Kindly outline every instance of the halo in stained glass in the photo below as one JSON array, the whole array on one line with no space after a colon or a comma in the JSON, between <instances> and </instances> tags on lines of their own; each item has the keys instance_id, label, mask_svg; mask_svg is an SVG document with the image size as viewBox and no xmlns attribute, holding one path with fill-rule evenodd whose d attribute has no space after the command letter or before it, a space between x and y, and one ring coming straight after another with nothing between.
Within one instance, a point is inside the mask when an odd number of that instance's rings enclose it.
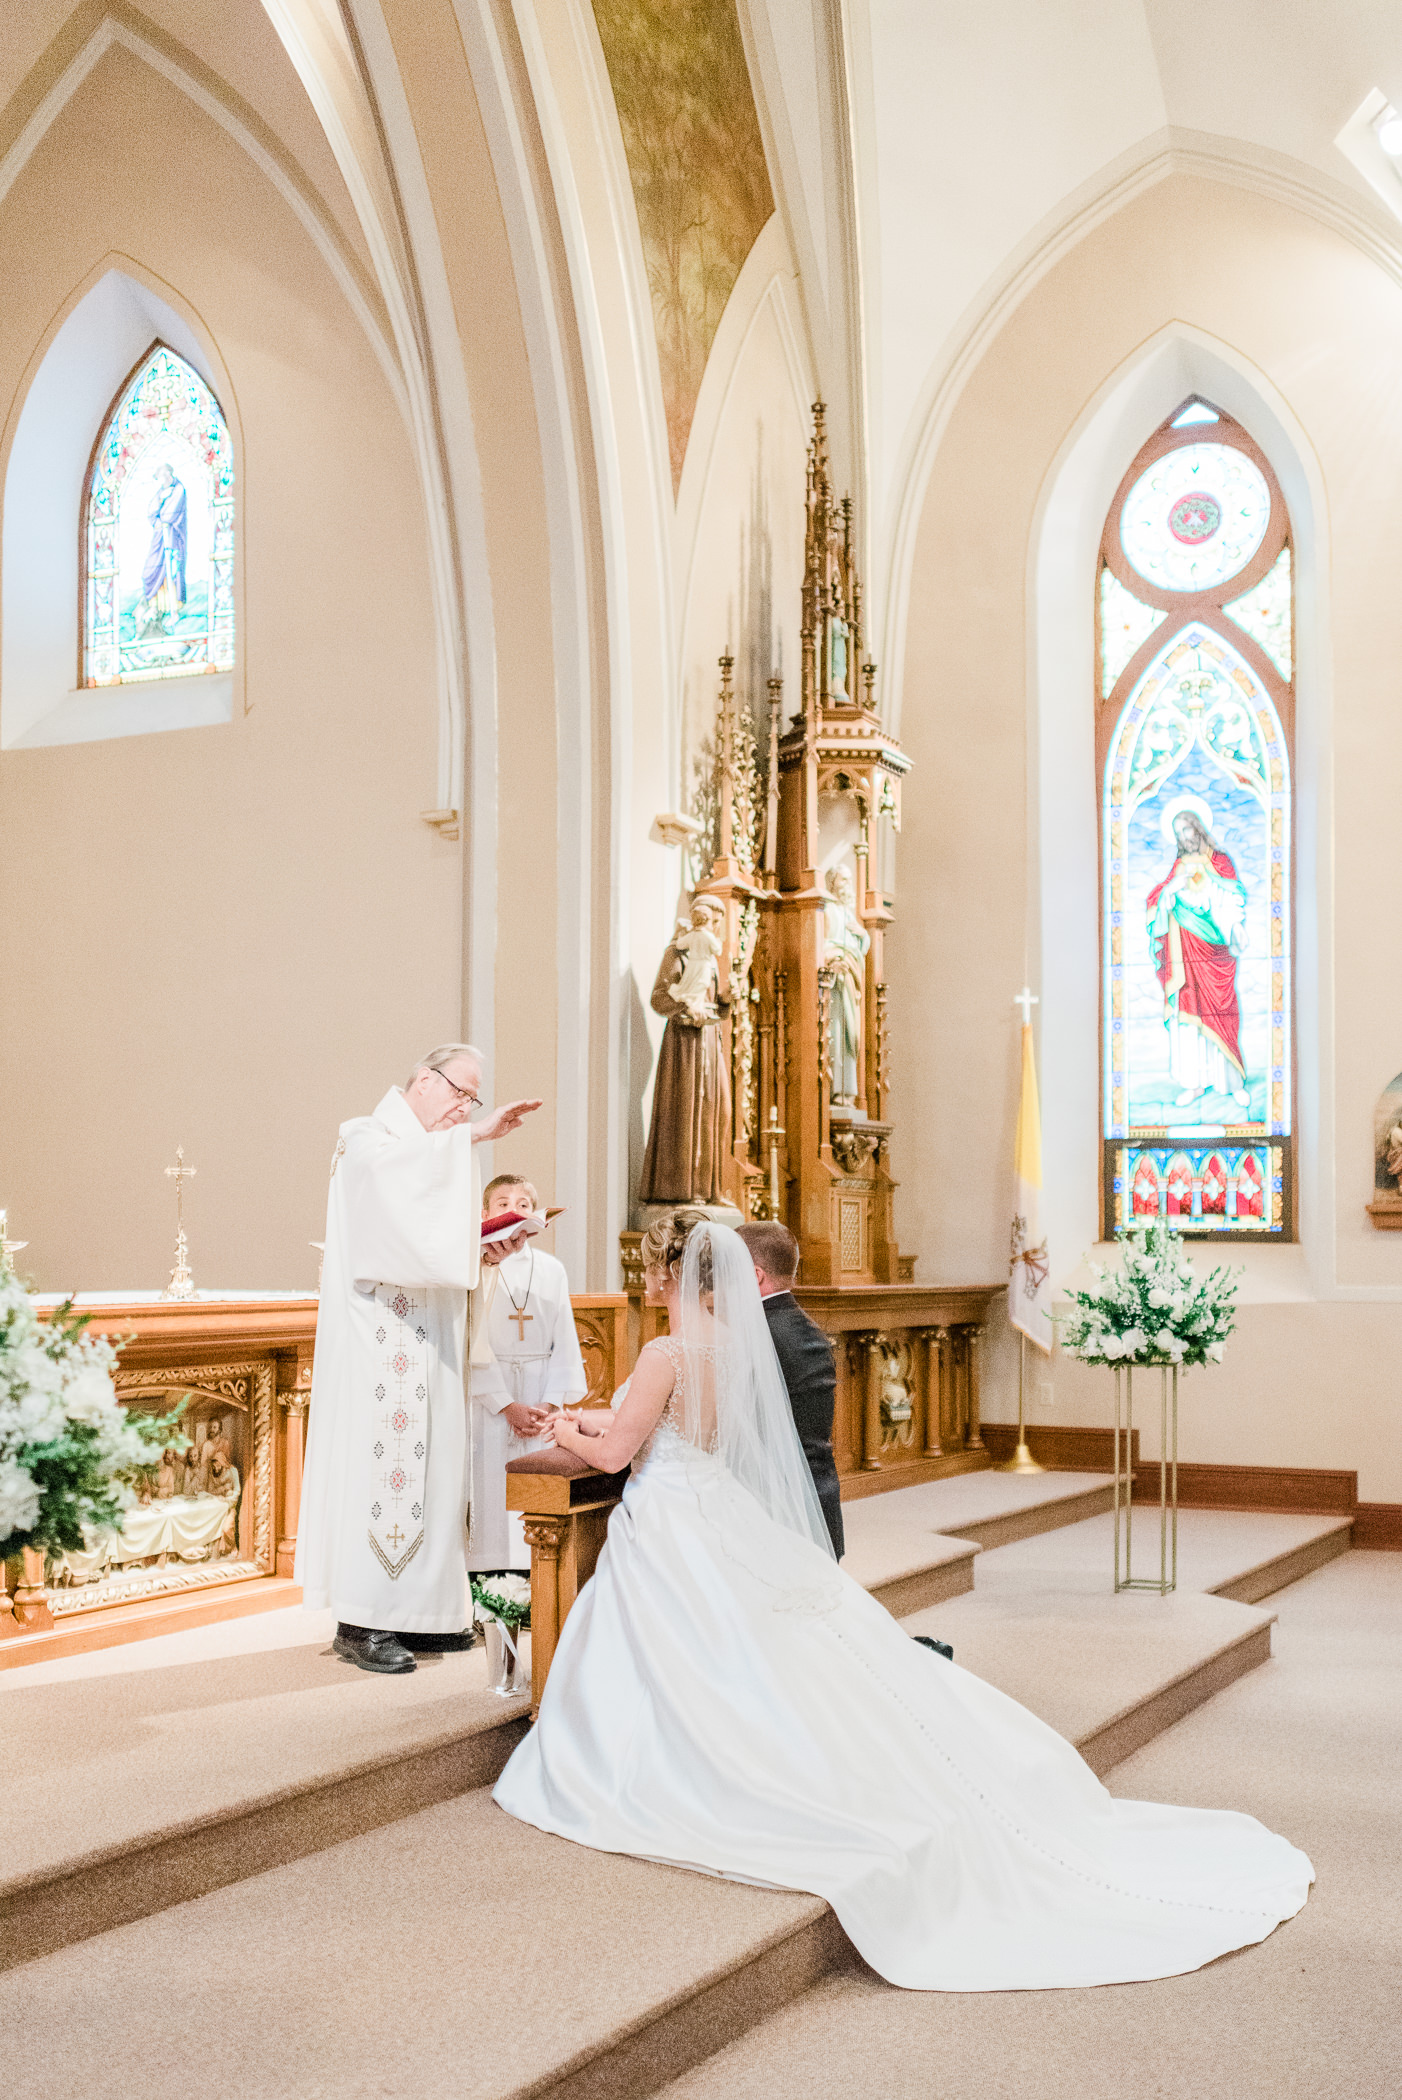
<instances>
[{"instance_id":1,"label":"halo in stained glass","mask_svg":"<svg viewBox=\"0 0 1402 2100\"><path fill-rule=\"evenodd\" d=\"M1119 535L1126 559L1140 576L1163 591L1196 592L1224 583L1248 563L1261 544L1270 520L1271 498L1267 483L1254 462L1236 447L1207 443L1180 446L1152 464L1137 480L1123 505Z\"/></svg>"},{"instance_id":2,"label":"halo in stained glass","mask_svg":"<svg viewBox=\"0 0 1402 2100\"><path fill-rule=\"evenodd\" d=\"M84 683L93 686L207 675L228 670L234 665L234 458L231 437L218 403L201 376L169 347L157 342L142 361L114 408L96 448L88 489L84 618Z\"/></svg>"}]
</instances>

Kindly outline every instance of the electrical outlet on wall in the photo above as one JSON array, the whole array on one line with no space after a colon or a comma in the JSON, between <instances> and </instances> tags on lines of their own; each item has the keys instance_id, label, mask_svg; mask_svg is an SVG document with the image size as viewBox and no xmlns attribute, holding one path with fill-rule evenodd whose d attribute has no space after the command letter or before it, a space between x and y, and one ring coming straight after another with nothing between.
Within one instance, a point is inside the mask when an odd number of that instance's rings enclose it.
<instances>
[{"instance_id":1,"label":"electrical outlet on wall","mask_svg":"<svg viewBox=\"0 0 1402 2100\"><path fill-rule=\"evenodd\" d=\"M1037 1405L1043 1409L1050 1410L1054 1407L1054 1382L1048 1379L1039 1382L1037 1389Z\"/></svg>"}]
</instances>

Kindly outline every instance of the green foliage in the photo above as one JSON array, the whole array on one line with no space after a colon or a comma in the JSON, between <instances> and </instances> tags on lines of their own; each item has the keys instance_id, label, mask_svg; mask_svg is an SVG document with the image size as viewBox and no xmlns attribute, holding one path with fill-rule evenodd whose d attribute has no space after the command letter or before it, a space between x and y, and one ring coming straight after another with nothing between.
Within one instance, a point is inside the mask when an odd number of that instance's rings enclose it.
<instances>
[{"instance_id":1,"label":"green foliage","mask_svg":"<svg viewBox=\"0 0 1402 2100\"><path fill-rule=\"evenodd\" d=\"M1234 1329L1238 1274L1220 1266L1198 1280L1183 1250L1181 1236L1161 1222L1126 1229L1118 1237L1123 1250L1123 1267L1109 1273L1091 1264L1099 1288L1072 1292L1072 1311L1055 1316L1063 1349L1082 1360L1127 1366L1168 1365L1190 1368L1221 1361L1225 1342Z\"/></svg>"},{"instance_id":2,"label":"green foliage","mask_svg":"<svg viewBox=\"0 0 1402 2100\"><path fill-rule=\"evenodd\" d=\"M52 1554L84 1549L92 1532L117 1529L134 1497L134 1485L166 1444L184 1444L177 1411L162 1416L142 1415L121 1407L111 1379L117 1350L86 1332L89 1321L67 1302L44 1320L11 1272L0 1270L0 1558L30 1547Z\"/></svg>"},{"instance_id":3,"label":"green foliage","mask_svg":"<svg viewBox=\"0 0 1402 2100\"><path fill-rule=\"evenodd\" d=\"M529 1581L521 1576L506 1575L481 1578L471 1576L471 1591L474 1601L484 1615L496 1619L514 1631L530 1623Z\"/></svg>"}]
</instances>

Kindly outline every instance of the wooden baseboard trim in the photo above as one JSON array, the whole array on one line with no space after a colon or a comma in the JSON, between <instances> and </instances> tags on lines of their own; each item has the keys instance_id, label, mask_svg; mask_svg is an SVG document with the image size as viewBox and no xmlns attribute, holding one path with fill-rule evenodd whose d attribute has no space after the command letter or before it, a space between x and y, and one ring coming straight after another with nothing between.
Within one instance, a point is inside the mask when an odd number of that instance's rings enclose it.
<instances>
[{"instance_id":1,"label":"wooden baseboard trim","mask_svg":"<svg viewBox=\"0 0 1402 2100\"><path fill-rule=\"evenodd\" d=\"M1402 1504L1370 1503L1357 1504L1353 1520L1353 1544L1356 1549L1371 1550L1402 1551Z\"/></svg>"},{"instance_id":2,"label":"wooden baseboard trim","mask_svg":"<svg viewBox=\"0 0 1402 2100\"><path fill-rule=\"evenodd\" d=\"M1180 1461L1178 1469L1179 1507L1336 1516L1353 1520L1353 1546L1370 1550L1402 1551L1402 1504L1359 1502L1356 1470L1211 1464ZM1034 1457L1050 1470L1109 1472L1113 1465L1113 1432L1106 1428L1060 1425L1027 1425L1027 1441ZM995 1465L1012 1455L1016 1442L1016 1426L988 1421L981 1427L986 1446ZM1135 1433L1135 1495L1156 1502L1160 1488L1157 1461L1140 1457L1138 1429Z\"/></svg>"},{"instance_id":3,"label":"wooden baseboard trim","mask_svg":"<svg viewBox=\"0 0 1402 2100\"><path fill-rule=\"evenodd\" d=\"M1357 1506L1357 1472L1343 1470L1180 1463L1178 1467L1179 1507L1267 1512L1351 1516ZM1136 1493L1158 1495L1158 1463L1142 1460L1136 1469Z\"/></svg>"},{"instance_id":4,"label":"wooden baseboard trim","mask_svg":"<svg viewBox=\"0 0 1402 2100\"><path fill-rule=\"evenodd\" d=\"M1108 1473L1113 1470L1113 1432L1110 1428L1027 1424L1025 1433L1033 1457L1048 1470ZM986 1422L981 1431L990 1457L996 1465L1012 1458L1017 1442L1016 1424ZM1138 1459L1140 1431L1133 1431L1133 1458Z\"/></svg>"}]
</instances>

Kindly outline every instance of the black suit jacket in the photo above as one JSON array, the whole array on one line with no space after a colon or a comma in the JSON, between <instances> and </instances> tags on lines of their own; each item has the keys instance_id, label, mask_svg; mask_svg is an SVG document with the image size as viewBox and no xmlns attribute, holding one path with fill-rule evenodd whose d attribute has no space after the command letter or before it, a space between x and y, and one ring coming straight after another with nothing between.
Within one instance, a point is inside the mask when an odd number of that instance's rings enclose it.
<instances>
[{"instance_id":1,"label":"black suit jacket","mask_svg":"<svg viewBox=\"0 0 1402 2100\"><path fill-rule=\"evenodd\" d=\"M827 1337L789 1293L767 1296L763 1302L771 1337L787 1387L795 1423L837 1557L845 1551L839 1480L831 1445L836 1379L833 1351Z\"/></svg>"}]
</instances>

